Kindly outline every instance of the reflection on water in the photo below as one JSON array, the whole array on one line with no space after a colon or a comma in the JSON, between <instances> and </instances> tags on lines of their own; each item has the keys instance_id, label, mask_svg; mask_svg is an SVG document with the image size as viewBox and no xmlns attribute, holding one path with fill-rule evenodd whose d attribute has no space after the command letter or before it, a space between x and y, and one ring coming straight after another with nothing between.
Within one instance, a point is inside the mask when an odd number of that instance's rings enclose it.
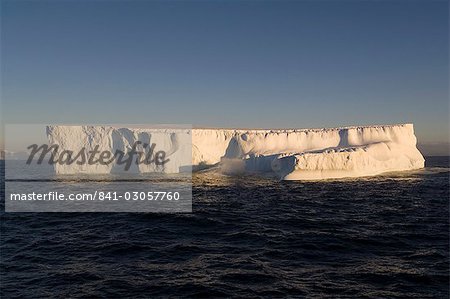
<instances>
[{"instance_id":1,"label":"reflection on water","mask_svg":"<svg viewBox=\"0 0 450 299\"><path fill-rule=\"evenodd\" d=\"M1 297L134 297L138 296L247 297L251 296L270 297L282 296L313 297L425 297L449 298L449 167L448 158L427 158L427 168L423 170L356 179L309 182L286 182L260 177L228 177L214 171L193 174L193 214L104 213L2 213L1 256Z\"/></svg>"}]
</instances>

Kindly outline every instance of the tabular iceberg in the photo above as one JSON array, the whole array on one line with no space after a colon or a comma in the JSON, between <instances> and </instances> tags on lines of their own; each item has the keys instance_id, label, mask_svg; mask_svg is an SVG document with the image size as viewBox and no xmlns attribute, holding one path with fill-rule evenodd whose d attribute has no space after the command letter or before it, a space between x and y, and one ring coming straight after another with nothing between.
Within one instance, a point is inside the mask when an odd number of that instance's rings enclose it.
<instances>
[{"instance_id":1,"label":"tabular iceberg","mask_svg":"<svg viewBox=\"0 0 450 299\"><path fill-rule=\"evenodd\" d=\"M100 144L103 149L113 150L117 148L125 148L136 141L155 141L162 145L172 159L172 163L162 171L170 173L177 172L184 168L192 166L194 170L218 165L223 172L231 174L236 173L266 173L273 174L284 180L310 180L377 175L386 172L424 168L424 158L415 146L417 142L412 124L401 124L399 125L385 125L316 129L278 129L274 130L220 129L198 129L186 130L117 128L100 126L49 126L46 132L51 143L60 145L61 149L70 148L91 147L95 144ZM80 172L99 173L110 173L115 166L107 165L58 165L54 166L57 173L76 173ZM156 170L145 165L137 167L139 172L151 172ZM189 160L184 159L189 152Z\"/></svg>"}]
</instances>

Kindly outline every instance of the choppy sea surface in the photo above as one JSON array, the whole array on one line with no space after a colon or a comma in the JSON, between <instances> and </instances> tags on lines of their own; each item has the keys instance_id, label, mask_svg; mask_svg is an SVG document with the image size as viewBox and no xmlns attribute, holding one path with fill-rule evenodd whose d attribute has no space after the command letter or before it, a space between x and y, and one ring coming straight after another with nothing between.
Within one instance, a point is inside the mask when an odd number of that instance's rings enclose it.
<instances>
[{"instance_id":1,"label":"choppy sea surface","mask_svg":"<svg viewBox=\"0 0 450 299\"><path fill-rule=\"evenodd\" d=\"M315 298L330 297L449 298L449 157L427 157L426 169L367 178L310 182L281 182L273 179L257 177L230 177L212 172L196 173L193 177L193 214L113 213L4 213L4 173L2 173L2 200L0 250L0 298L131 298L170 297L298 297Z\"/></svg>"}]
</instances>

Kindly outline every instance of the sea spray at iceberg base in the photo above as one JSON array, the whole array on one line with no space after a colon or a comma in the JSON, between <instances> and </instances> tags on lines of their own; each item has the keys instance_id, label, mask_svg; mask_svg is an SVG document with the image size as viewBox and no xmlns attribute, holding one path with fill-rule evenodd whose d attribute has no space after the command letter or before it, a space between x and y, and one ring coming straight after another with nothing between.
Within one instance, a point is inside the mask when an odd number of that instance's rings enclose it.
<instances>
[{"instance_id":1,"label":"sea spray at iceberg base","mask_svg":"<svg viewBox=\"0 0 450 299\"><path fill-rule=\"evenodd\" d=\"M47 133L50 143L59 145L61 151L68 147L72 150L82 147L92 148L96 144L104 150L124 150L137 141L144 143L154 142L166 151L170 163L159 169L145 165L136 165L135 171L144 173L151 172L177 173L187 169L197 170L217 166L225 174L269 174L285 180L309 180L369 176L386 172L412 170L424 167L424 158L415 146L417 142L412 124L402 124L316 129L277 129L273 130L249 129L162 129L120 128L101 126L48 126ZM115 165L63 165L55 164L55 171L60 174L83 173L111 173L115 170ZM188 152L191 159L186 159Z\"/></svg>"}]
</instances>

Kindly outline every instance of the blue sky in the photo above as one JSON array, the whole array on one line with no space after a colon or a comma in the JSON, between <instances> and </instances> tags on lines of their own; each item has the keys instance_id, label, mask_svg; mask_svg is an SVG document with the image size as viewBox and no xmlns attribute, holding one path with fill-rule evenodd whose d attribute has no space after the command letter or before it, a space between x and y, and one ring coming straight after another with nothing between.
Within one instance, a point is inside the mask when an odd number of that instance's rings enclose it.
<instances>
[{"instance_id":1,"label":"blue sky","mask_svg":"<svg viewBox=\"0 0 450 299\"><path fill-rule=\"evenodd\" d=\"M448 81L448 1L154 1L1 1L2 119L3 123L188 123L196 126L277 128L286 127L330 127L334 126L413 122L420 143L447 143L449 138Z\"/></svg>"}]
</instances>

